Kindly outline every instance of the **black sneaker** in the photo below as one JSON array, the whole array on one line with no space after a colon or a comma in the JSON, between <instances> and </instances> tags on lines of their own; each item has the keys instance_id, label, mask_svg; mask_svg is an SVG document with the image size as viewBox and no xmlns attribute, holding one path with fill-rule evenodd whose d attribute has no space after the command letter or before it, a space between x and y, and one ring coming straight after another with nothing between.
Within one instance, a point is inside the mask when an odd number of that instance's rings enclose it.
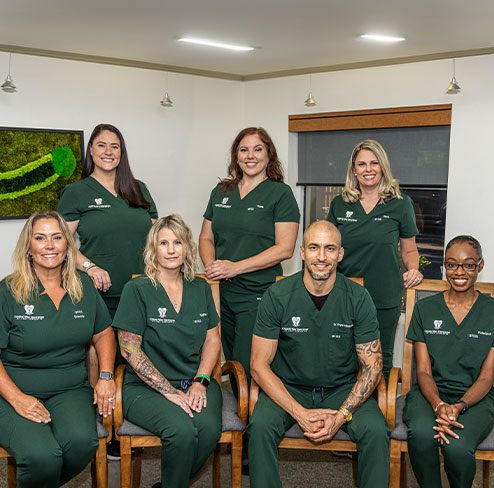
<instances>
[{"instance_id":1,"label":"black sneaker","mask_svg":"<svg viewBox=\"0 0 494 488\"><path fill-rule=\"evenodd\" d=\"M107 459L117 461L121 459L120 454L120 442L114 438L113 437L107 445Z\"/></svg>"},{"instance_id":2,"label":"black sneaker","mask_svg":"<svg viewBox=\"0 0 494 488\"><path fill-rule=\"evenodd\" d=\"M159 482L154 484L153 483L152 488L161 488L161 482Z\"/></svg>"}]
</instances>

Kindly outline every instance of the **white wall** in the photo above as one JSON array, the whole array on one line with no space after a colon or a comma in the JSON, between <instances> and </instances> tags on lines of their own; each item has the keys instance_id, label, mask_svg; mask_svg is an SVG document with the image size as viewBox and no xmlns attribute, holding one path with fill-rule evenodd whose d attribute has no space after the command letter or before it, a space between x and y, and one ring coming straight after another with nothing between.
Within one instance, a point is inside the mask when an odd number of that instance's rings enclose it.
<instances>
[{"instance_id":1,"label":"white wall","mask_svg":"<svg viewBox=\"0 0 494 488\"><path fill-rule=\"evenodd\" d=\"M494 134L491 114L494 108L494 93L489 87L494 75L494 55L457 59L456 74L463 93L451 97L444 93L452 74L452 61L446 60L312 75L312 90L318 104L312 109L303 106L309 87L308 75L241 83L186 75L170 74L168 88L175 105L171 110L160 107L159 102L164 90L165 74L153 71L17 55L13 55L12 74L19 90L14 94L0 93L0 126L84 129L86 140L95 124L104 121L116 124L125 135L134 174L148 184L157 204L160 215L178 211L190 225L197 239L207 198L218 177L225 175L229 145L239 128L250 125L262 125L270 132L287 167L287 180L294 188L302 208L301 192L296 188L296 136L288 134L288 118L290 114L447 103L453 103L446 240L460 233L470 233L478 237L483 245L486 263L481 279L494 282L494 227L489 214L494 207L494 154L490 142ZM0 221L0 278L10 271L10 257L22 223L18 222ZM296 258L284 267L288 274L300 267ZM8 67L8 55L0 52L0 66Z\"/></svg>"},{"instance_id":2,"label":"white wall","mask_svg":"<svg viewBox=\"0 0 494 488\"><path fill-rule=\"evenodd\" d=\"M166 76L162 72L28 56L14 55L12 59L12 76L18 88L18 93L8 94L0 91L0 126L84 130L86 143L94 126L103 121L118 126L126 140L131 166L135 175L147 184L156 202L160 216L179 212L191 227L197 240L209 193L219 177L225 177L229 145L242 125L242 83L170 73L168 83L168 90L175 104L173 108L160 107L159 102L164 92ZM24 221L0 221L0 279L11 271L10 258ZM0 67L8 66L8 54L0 53ZM5 76L0 68L0 78Z\"/></svg>"},{"instance_id":3,"label":"white wall","mask_svg":"<svg viewBox=\"0 0 494 488\"><path fill-rule=\"evenodd\" d=\"M452 60L447 60L336 72L312 75L312 91L318 105L308 109L303 104L309 89L308 75L250 82L245 85L245 125L262 124L272 135L276 143L280 157L289 164L288 181L294 186L297 176L296 165L295 136L288 133L288 115L302 113L339 111L448 103L453 103L449 172L446 241L458 234L469 233L478 238L483 246L486 265L480 277L484 281L494 281L494 228L492 214L494 210L494 152L491 141L494 137L493 113L494 109L494 92L489 88L494 77L494 55L458 59L456 63L456 76L462 89L460 94L453 96L444 94L452 75ZM294 268L299 267L299 262L290 264Z\"/></svg>"}]
</instances>

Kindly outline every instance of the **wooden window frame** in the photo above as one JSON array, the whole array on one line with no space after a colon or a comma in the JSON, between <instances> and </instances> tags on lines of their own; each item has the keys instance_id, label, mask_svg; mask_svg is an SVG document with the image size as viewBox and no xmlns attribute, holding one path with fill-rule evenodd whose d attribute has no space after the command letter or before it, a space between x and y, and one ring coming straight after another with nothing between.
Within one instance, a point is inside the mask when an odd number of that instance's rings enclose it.
<instances>
[{"instance_id":1,"label":"wooden window frame","mask_svg":"<svg viewBox=\"0 0 494 488\"><path fill-rule=\"evenodd\" d=\"M362 129L389 128L429 126L451 125L452 104L433 105L405 107L337 112L291 115L289 117L289 132L300 132L343 130Z\"/></svg>"}]
</instances>

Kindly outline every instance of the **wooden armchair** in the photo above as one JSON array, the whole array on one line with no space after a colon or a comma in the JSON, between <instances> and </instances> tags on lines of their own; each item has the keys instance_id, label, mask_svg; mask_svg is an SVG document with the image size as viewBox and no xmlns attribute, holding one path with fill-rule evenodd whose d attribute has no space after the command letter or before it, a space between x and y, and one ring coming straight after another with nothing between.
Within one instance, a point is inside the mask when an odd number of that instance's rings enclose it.
<instances>
[{"instance_id":1,"label":"wooden armchair","mask_svg":"<svg viewBox=\"0 0 494 488\"><path fill-rule=\"evenodd\" d=\"M107 454L106 445L110 440L112 435L112 424L113 420L111 415L105 418L97 415L97 431L99 444L91 465L92 488L108 488L108 468L106 454ZM88 368L88 373L90 384L94 387L98 378L98 362L96 352L94 346L90 345L88 351L86 360ZM0 458L7 458L8 468L7 467L8 481L7 488L14 488L17 486L16 477L16 463L14 457L9 454L4 448L0 447Z\"/></svg>"},{"instance_id":2,"label":"wooden armchair","mask_svg":"<svg viewBox=\"0 0 494 488\"><path fill-rule=\"evenodd\" d=\"M352 453L352 462L353 478L355 486L358 486L358 455L356 443L351 440L347 433L340 429L330 441L320 443L316 443L305 437L303 431L296 422L291 428L286 431L284 437L279 444L279 448L292 449L315 450L340 451ZM376 389L377 399L378 405L386 418L386 384L384 379L381 375L381 379ZM249 398L249 415L251 416L258 399L259 391L259 386L252 378L251 382ZM363 278L349 278L359 284L363 286ZM278 281L284 277L277 277Z\"/></svg>"},{"instance_id":3,"label":"wooden armchair","mask_svg":"<svg viewBox=\"0 0 494 488\"><path fill-rule=\"evenodd\" d=\"M235 378L238 389L238 401L230 391L222 388L223 401L222 414L223 423L221 436L213 456L213 487L220 488L220 444L231 444L231 466L232 488L241 488L242 447L243 435L247 422L248 400L248 385L243 367L236 361L228 361L221 366L219 358L212 375L217 382L222 385L221 377L231 373ZM117 368L116 377L117 391L114 415L114 422L116 437L120 441L121 461L121 488L130 488L132 472L132 488L138 488L140 484L142 457L142 447L161 447L161 439L157 436L124 418L122 407L122 393L125 365L121 365ZM211 287L217 310L219 311L219 282L207 280ZM134 462L132 470L131 449L134 449Z\"/></svg>"},{"instance_id":4,"label":"wooden armchair","mask_svg":"<svg viewBox=\"0 0 494 488\"><path fill-rule=\"evenodd\" d=\"M404 339L403 364L402 368L393 368L390 373L388 385L387 410L387 420L391 432L390 455L390 488L397 488L401 486L406 486L406 461L405 454L407 450L407 427L403 420L402 415L406 399L406 395L417 380L416 375L414 354L412 341ZM407 290L405 324L405 338L409 327L415 303L419 300L426 297L449 289L449 282L442 280L423 280L421 284L413 288ZM483 460L483 488L489 488L489 462L494 460L494 429L478 447L475 454L476 459ZM475 288L482 293L494 296L494 283L476 283ZM401 380L401 393L398 397L398 384Z\"/></svg>"}]
</instances>

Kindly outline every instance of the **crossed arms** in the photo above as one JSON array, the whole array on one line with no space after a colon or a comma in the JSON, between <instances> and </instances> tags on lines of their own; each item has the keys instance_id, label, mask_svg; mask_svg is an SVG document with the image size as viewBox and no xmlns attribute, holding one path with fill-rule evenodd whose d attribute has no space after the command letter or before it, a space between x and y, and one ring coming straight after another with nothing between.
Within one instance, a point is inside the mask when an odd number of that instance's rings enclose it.
<instances>
[{"instance_id":1,"label":"crossed arms","mask_svg":"<svg viewBox=\"0 0 494 488\"><path fill-rule=\"evenodd\" d=\"M342 413L337 410L327 409L306 409L291 396L280 379L273 372L270 366L275 356L278 345L278 340L267 339L254 335L252 343L251 366L251 375L265 393L277 404L293 417L304 431L306 437L316 442L322 442L332 439L345 420ZM380 339L365 343L356 345L356 351L361 367L361 374L354 385L351 391L341 406L353 413L367 400L379 382L382 370L382 357Z\"/></svg>"}]
</instances>

